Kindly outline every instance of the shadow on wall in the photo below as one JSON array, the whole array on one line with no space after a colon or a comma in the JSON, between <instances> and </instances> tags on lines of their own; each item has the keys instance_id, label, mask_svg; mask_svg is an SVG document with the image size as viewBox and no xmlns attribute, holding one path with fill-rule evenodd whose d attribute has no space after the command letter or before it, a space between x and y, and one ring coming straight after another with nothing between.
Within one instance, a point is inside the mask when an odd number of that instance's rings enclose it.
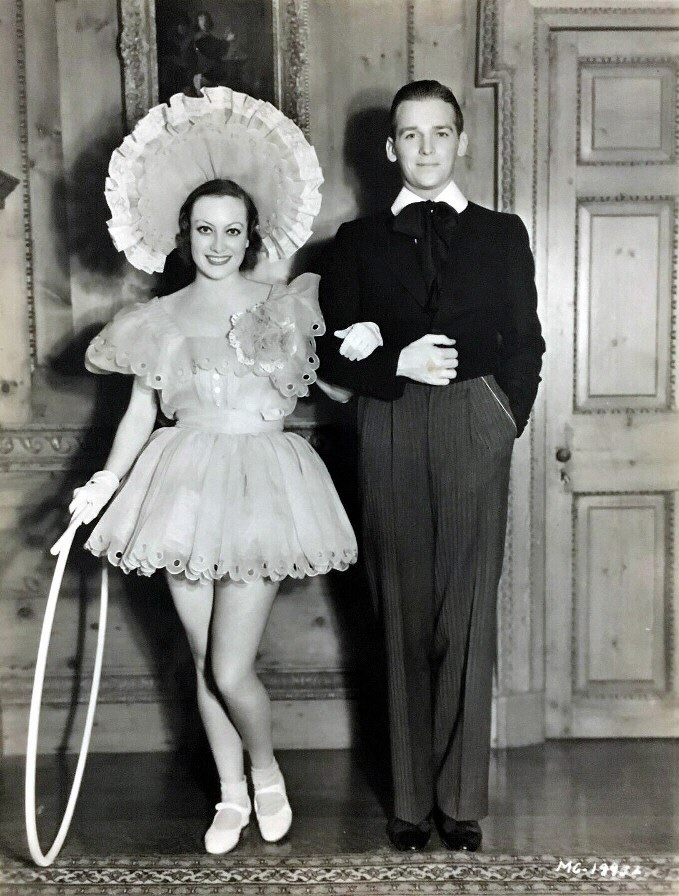
<instances>
[{"instance_id":1,"label":"shadow on wall","mask_svg":"<svg viewBox=\"0 0 679 896\"><path fill-rule=\"evenodd\" d=\"M354 195L356 213L351 217L361 217L388 209L393 202L402 185L397 166L388 161L385 150L386 141L390 131L389 110L392 97L384 92L372 90L359 92L350 103L343 139L343 167L344 181ZM300 249L294 256L292 268L293 276L306 271L311 271L322 275L332 243L331 239L314 241ZM333 201L331 197L325 197L325 202Z\"/></svg>"},{"instance_id":2,"label":"shadow on wall","mask_svg":"<svg viewBox=\"0 0 679 896\"><path fill-rule=\"evenodd\" d=\"M384 94L368 91L360 94L352 101L345 130L344 147L344 161L347 182L355 193L358 217L386 210L392 204L401 186L401 180L397 166L389 162L386 156L385 145L390 132L389 110L391 99Z\"/></svg>"},{"instance_id":3,"label":"shadow on wall","mask_svg":"<svg viewBox=\"0 0 679 896\"><path fill-rule=\"evenodd\" d=\"M107 278L119 277L124 273L125 257L114 248L106 223L111 216L104 195L104 188L111 154L121 141L121 132L116 127L101 135L81 151L67 175L56 184L53 204L54 214L54 228L58 243L58 256L64 269L68 271L71 259L75 259L84 271Z\"/></svg>"}]
</instances>

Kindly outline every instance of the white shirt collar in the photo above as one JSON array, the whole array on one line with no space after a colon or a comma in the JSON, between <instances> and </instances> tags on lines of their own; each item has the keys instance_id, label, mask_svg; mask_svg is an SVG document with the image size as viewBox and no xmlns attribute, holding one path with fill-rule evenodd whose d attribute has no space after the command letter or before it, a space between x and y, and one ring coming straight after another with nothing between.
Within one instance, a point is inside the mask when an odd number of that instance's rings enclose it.
<instances>
[{"instance_id":1,"label":"white shirt collar","mask_svg":"<svg viewBox=\"0 0 679 896\"><path fill-rule=\"evenodd\" d=\"M454 182L452 180L433 200L446 203L459 213L465 210L468 204L468 201ZM392 215L396 215L406 206L423 200L408 188L404 186L401 190L391 208Z\"/></svg>"}]
</instances>

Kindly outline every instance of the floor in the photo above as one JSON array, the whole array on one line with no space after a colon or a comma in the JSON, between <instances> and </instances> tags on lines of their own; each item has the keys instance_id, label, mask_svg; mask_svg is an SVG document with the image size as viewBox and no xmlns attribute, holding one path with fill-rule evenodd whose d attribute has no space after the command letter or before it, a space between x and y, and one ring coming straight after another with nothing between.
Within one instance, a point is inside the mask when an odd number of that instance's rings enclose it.
<instances>
[{"instance_id":1,"label":"floor","mask_svg":"<svg viewBox=\"0 0 679 896\"><path fill-rule=\"evenodd\" d=\"M491 761L491 811L483 826L485 854L610 857L679 854L679 740L552 742L542 745L495 752ZM201 837L210 820L215 799L213 774L205 755L145 754L94 754L89 758L79 803L61 856L138 856L203 854ZM384 834L386 783L357 751L284 751L277 755L286 777L295 817L290 835L274 847L263 843L254 824L248 827L237 849L244 856L333 855L390 850ZM23 761L17 757L2 761L0 776L0 854L19 861L27 857L23 817ZM45 852L54 836L70 785L73 762L41 761L38 776L39 830ZM441 852L440 840L433 836L427 851Z\"/></svg>"}]
</instances>

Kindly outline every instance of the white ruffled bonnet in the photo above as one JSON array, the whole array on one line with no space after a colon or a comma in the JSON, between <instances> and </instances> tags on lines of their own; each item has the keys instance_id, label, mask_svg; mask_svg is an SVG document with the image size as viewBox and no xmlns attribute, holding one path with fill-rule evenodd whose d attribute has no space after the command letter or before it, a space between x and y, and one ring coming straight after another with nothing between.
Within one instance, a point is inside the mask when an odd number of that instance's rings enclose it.
<instances>
[{"instance_id":1,"label":"white ruffled bonnet","mask_svg":"<svg viewBox=\"0 0 679 896\"><path fill-rule=\"evenodd\" d=\"M175 248L179 211L187 196L199 185L215 178L232 180L251 195L259 214L259 228L265 251L270 259L287 258L307 241L321 204L320 186L323 178L317 156L299 128L273 105L225 87L206 88L198 99L175 93L168 103L153 107L112 155L104 194L113 215L107 224L114 244L136 268L150 273L162 271L168 254Z\"/></svg>"}]
</instances>

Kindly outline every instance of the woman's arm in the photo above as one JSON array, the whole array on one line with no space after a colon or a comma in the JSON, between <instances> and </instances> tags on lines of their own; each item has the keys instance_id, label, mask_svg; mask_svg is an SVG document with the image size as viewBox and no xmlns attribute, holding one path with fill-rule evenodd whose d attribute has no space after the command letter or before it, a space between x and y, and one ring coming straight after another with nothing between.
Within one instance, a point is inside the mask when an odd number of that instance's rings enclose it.
<instances>
[{"instance_id":1,"label":"woman's arm","mask_svg":"<svg viewBox=\"0 0 679 896\"><path fill-rule=\"evenodd\" d=\"M136 377L127 409L117 429L111 451L103 469L95 473L85 485L75 489L69 508L71 515L71 526L82 523L86 524L95 519L111 498L119 486L120 480L130 469L152 432L156 417L156 399L153 389L145 385L140 378Z\"/></svg>"},{"instance_id":2,"label":"woman's arm","mask_svg":"<svg viewBox=\"0 0 679 896\"><path fill-rule=\"evenodd\" d=\"M103 469L113 472L120 480L127 474L153 430L157 413L157 406L155 390L145 385L139 377L135 377L129 404L117 429L112 448Z\"/></svg>"}]
</instances>

